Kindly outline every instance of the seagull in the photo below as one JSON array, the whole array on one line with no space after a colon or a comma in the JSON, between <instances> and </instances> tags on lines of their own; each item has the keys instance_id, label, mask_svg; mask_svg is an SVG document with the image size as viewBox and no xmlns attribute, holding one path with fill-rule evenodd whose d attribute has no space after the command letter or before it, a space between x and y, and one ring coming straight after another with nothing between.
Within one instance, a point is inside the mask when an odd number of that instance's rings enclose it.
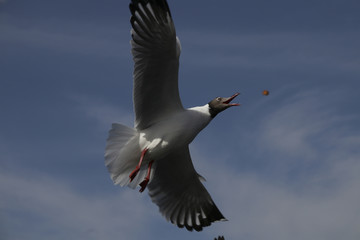
<instances>
[{"instance_id":1,"label":"seagull","mask_svg":"<svg viewBox=\"0 0 360 240\"><path fill-rule=\"evenodd\" d=\"M194 230L199 231L217 221L226 221L202 183L205 179L194 170L189 150L189 145L201 130L205 128L217 114L233 106L237 106L241 104L231 102L239 93L226 98L220 97L215 98L205 105L189 108L184 108L179 97L178 81L179 58L181 49L180 42L176 35L174 23L166 0L132 0L129 6L131 13L131 50L134 62L133 85L133 97L135 116L134 129L118 123L113 123L106 143L105 156L105 164L115 185L134 187L140 186L140 193L147 189L152 201L158 206L161 213L167 220L181 228L185 228L190 231Z\"/></svg>"}]
</instances>

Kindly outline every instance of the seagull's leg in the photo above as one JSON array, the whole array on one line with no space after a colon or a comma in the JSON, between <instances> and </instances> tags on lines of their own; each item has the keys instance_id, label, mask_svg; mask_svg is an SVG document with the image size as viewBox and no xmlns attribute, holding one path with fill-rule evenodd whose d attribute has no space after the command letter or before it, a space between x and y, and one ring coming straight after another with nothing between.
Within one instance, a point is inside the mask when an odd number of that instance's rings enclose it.
<instances>
[{"instance_id":1,"label":"seagull's leg","mask_svg":"<svg viewBox=\"0 0 360 240\"><path fill-rule=\"evenodd\" d=\"M139 171L144 157L146 153L148 150L148 148L145 148L141 153L140 161L139 162L135 169L133 170L129 176L130 180L130 182L132 182L134 178L135 178Z\"/></svg>"},{"instance_id":2,"label":"seagull's leg","mask_svg":"<svg viewBox=\"0 0 360 240\"><path fill-rule=\"evenodd\" d=\"M141 186L141 190L140 188L139 192L143 192L145 189L148 183L150 178L151 168L154 161L153 160L151 161L150 162L148 166L148 169L147 174L144 180L139 184Z\"/></svg>"}]
</instances>

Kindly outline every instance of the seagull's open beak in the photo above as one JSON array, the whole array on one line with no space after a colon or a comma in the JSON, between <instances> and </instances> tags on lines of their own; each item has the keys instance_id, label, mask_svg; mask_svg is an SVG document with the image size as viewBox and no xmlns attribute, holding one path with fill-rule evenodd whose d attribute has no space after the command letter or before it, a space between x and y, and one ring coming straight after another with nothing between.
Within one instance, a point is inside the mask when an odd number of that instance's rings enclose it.
<instances>
[{"instance_id":1,"label":"seagull's open beak","mask_svg":"<svg viewBox=\"0 0 360 240\"><path fill-rule=\"evenodd\" d=\"M231 106L240 106L240 104L238 103L230 103L233 99L239 95L241 93L236 93L230 97L226 99L225 100L223 103L228 105Z\"/></svg>"}]
</instances>

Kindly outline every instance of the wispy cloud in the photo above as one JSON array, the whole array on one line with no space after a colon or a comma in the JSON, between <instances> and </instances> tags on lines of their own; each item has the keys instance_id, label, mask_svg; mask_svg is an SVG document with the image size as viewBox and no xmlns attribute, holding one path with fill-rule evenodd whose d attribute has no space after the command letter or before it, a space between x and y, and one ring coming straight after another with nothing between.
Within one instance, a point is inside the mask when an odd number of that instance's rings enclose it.
<instances>
[{"instance_id":1,"label":"wispy cloud","mask_svg":"<svg viewBox=\"0 0 360 240\"><path fill-rule=\"evenodd\" d=\"M325 156L330 157L335 155L328 152L344 152L349 150L347 146L356 149L358 143L359 133L359 129L350 125L352 129L349 128L348 123L354 121L360 121L360 116L354 112L348 112L346 98L348 93L340 89L333 90L323 89L300 92L288 98L284 98L282 103L273 107L266 112L266 117L259 124L259 131L255 135L259 145L263 151L269 152L288 159L295 158L296 160L303 159L303 161L317 159L323 159Z\"/></svg>"},{"instance_id":2,"label":"wispy cloud","mask_svg":"<svg viewBox=\"0 0 360 240\"><path fill-rule=\"evenodd\" d=\"M198 154L196 148L193 155L200 174L204 173L208 180L207 184L210 192L229 221L217 225L210 231L214 234L221 233L232 239L275 239L280 240L295 239L356 239L360 237L360 231L357 225L360 221L358 203L360 199L359 185L360 179L360 144L359 140L360 132L354 125L350 130L347 123L351 121L359 121L360 115L347 114L341 109L342 105L336 104L331 99L331 93L319 90L313 90L297 94L276 110L273 108L266 112L266 117L251 133L256 137L247 139L258 149L262 149L261 156L265 158L265 162L275 165L268 168L269 173L263 174L267 170L257 171L245 171L241 169L241 163L234 165L219 164L220 159L212 159L211 155ZM245 157L239 153L234 157L241 158ZM254 154L254 159L260 155ZM341 96L340 91L336 96Z\"/></svg>"},{"instance_id":3,"label":"wispy cloud","mask_svg":"<svg viewBox=\"0 0 360 240\"><path fill-rule=\"evenodd\" d=\"M181 32L179 37L183 44L185 53L182 58L186 59L185 63L189 63L203 66L222 67L243 67L261 69L287 69L291 67L298 69L300 66L312 69L315 65L317 69L329 66L334 69L359 73L358 68L360 61L359 57L355 55L357 41L360 37L359 33L347 33L346 35L330 33L295 33L297 32L246 34L237 34L201 32L190 32Z\"/></svg>"},{"instance_id":4,"label":"wispy cloud","mask_svg":"<svg viewBox=\"0 0 360 240\"><path fill-rule=\"evenodd\" d=\"M342 120L332 108L328 107L329 105L334 106L334 101L332 104L331 93L325 94L316 91L305 91L286 99L287 102L280 104L278 108L266 116L260 124L260 130L257 136L262 147L262 149L266 148L266 151L278 152L283 155L294 156L302 156L306 158L312 157L316 157L317 149L318 145L314 141L319 140L319 138L323 138L329 128L331 129L336 123Z\"/></svg>"},{"instance_id":5,"label":"wispy cloud","mask_svg":"<svg viewBox=\"0 0 360 240\"><path fill-rule=\"evenodd\" d=\"M102 99L90 97L86 95L77 94L73 94L68 97L75 103L74 105L78 110L81 113L88 118L96 121L101 129L109 129L112 123L116 122L120 122L128 126L133 126L133 112L121 108L121 106L116 106L110 103L104 102Z\"/></svg>"},{"instance_id":6,"label":"wispy cloud","mask_svg":"<svg viewBox=\"0 0 360 240\"><path fill-rule=\"evenodd\" d=\"M146 226L150 218L150 214L147 210L148 203L144 202L143 198L139 198L138 193L134 191L123 191L117 194L108 194L103 192L102 194L86 194L73 188L59 179L40 173L20 171L22 174L11 172L0 171L0 184L2 221L5 225L6 233L10 239L85 239L138 239L142 238L142 231L138 230Z\"/></svg>"},{"instance_id":7,"label":"wispy cloud","mask_svg":"<svg viewBox=\"0 0 360 240\"><path fill-rule=\"evenodd\" d=\"M230 221L221 225L222 232L227 233L229 237L236 239L275 239L337 239L342 236L348 239L357 239L360 235L357 224L360 220L357 203L360 199L360 195L357 190L360 179L358 175L360 164L354 160L346 159L352 163L345 167L335 165L328 171L323 172L320 176L313 176L309 179L302 179L296 184L283 183L278 184L255 175L248 175L238 176L231 174L225 169L220 172L218 167L215 172L222 177L216 188L215 194L222 206L224 212ZM334 172L338 172L342 169L340 176L334 176ZM328 179L333 176L335 179Z\"/></svg>"}]
</instances>

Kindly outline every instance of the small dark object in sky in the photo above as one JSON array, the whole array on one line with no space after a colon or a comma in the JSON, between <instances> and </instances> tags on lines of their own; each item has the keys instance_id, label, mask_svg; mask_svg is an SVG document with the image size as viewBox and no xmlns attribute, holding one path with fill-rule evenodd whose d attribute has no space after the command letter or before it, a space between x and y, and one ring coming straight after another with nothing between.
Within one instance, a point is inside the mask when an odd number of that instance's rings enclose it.
<instances>
[{"instance_id":1,"label":"small dark object in sky","mask_svg":"<svg viewBox=\"0 0 360 240\"><path fill-rule=\"evenodd\" d=\"M222 236L218 236L220 237L213 239L216 240L224 240L226 239Z\"/></svg>"},{"instance_id":2,"label":"small dark object in sky","mask_svg":"<svg viewBox=\"0 0 360 240\"><path fill-rule=\"evenodd\" d=\"M261 93L265 96L268 96L269 95L269 91L267 90L265 90Z\"/></svg>"}]
</instances>

